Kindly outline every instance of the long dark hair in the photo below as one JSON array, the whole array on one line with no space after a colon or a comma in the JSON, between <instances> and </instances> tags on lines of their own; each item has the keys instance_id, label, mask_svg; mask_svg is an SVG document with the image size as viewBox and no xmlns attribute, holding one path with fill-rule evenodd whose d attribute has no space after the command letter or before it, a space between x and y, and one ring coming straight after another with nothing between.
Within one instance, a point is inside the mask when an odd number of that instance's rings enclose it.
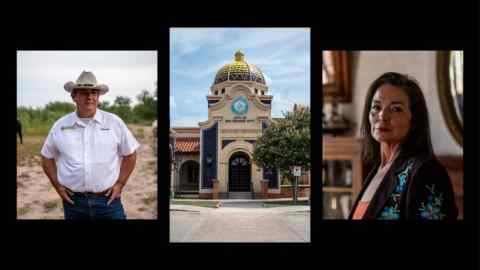
<instances>
[{"instance_id":1,"label":"long dark hair","mask_svg":"<svg viewBox=\"0 0 480 270\"><path fill-rule=\"evenodd\" d=\"M412 117L410 130L406 137L401 143L400 147L401 151L401 155L406 155L410 156L417 155L434 155L431 141L429 120L428 111L423 93L417 81L413 78L409 76L393 72L387 72L382 75L373 82L370 86L367 93L363 112L361 128L361 133L364 138L362 154L366 161L374 163L380 161L380 143L373 138L371 132L371 125L369 120L369 116L372 99L380 86L387 84L397 87L403 90L409 98L410 108Z\"/></svg>"}]
</instances>

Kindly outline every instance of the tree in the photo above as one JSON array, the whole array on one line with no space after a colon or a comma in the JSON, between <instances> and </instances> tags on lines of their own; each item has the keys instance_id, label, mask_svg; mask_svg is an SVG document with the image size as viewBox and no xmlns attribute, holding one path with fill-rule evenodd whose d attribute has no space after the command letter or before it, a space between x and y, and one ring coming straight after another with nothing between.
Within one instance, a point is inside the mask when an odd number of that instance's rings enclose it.
<instances>
[{"instance_id":1,"label":"tree","mask_svg":"<svg viewBox=\"0 0 480 270\"><path fill-rule=\"evenodd\" d=\"M135 115L135 116L142 120L146 121L144 120L152 121L157 118L157 102L154 96L150 94L147 90L142 90L140 94L136 96L139 103L132 109Z\"/></svg>"},{"instance_id":2,"label":"tree","mask_svg":"<svg viewBox=\"0 0 480 270\"><path fill-rule=\"evenodd\" d=\"M117 96L114 101L113 105L110 108L112 113L116 114L123 120L128 123L132 120L133 116L131 112L131 108L130 106L131 100L129 97L125 96Z\"/></svg>"},{"instance_id":3,"label":"tree","mask_svg":"<svg viewBox=\"0 0 480 270\"><path fill-rule=\"evenodd\" d=\"M253 159L258 165L268 169L272 169L276 168L280 170L281 174L291 180L295 180L290 168L295 165L301 166L306 170L310 170L311 166L311 156L310 143L311 139L310 128L310 118L311 116L309 107L299 107L295 106L293 112L288 112L284 113L284 118L272 122L264 131L263 135L259 137L255 145L253 155ZM297 185L295 185L295 194L297 194ZM294 199L296 204L296 195Z\"/></svg>"},{"instance_id":4,"label":"tree","mask_svg":"<svg viewBox=\"0 0 480 270\"><path fill-rule=\"evenodd\" d=\"M69 113L75 111L76 107L75 104L69 102L53 101L55 102L50 102L45 106L45 110L50 111L60 112Z\"/></svg>"},{"instance_id":5,"label":"tree","mask_svg":"<svg viewBox=\"0 0 480 270\"><path fill-rule=\"evenodd\" d=\"M142 103L145 103L146 100L150 98L150 92L149 94L148 90L144 89L144 91L143 89L139 95L137 95L137 100Z\"/></svg>"},{"instance_id":6,"label":"tree","mask_svg":"<svg viewBox=\"0 0 480 270\"><path fill-rule=\"evenodd\" d=\"M110 102L108 101L102 101L104 102L100 102L98 105L98 108L102 110L109 111Z\"/></svg>"},{"instance_id":7,"label":"tree","mask_svg":"<svg viewBox=\"0 0 480 270\"><path fill-rule=\"evenodd\" d=\"M131 99L129 97L125 96L117 96L115 99L113 106L120 107L130 107Z\"/></svg>"}]
</instances>

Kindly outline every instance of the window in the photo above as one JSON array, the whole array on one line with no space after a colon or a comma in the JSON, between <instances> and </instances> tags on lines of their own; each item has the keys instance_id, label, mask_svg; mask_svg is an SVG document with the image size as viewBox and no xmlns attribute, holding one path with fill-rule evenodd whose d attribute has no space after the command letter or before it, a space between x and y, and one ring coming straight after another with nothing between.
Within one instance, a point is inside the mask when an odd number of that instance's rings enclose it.
<instances>
[{"instance_id":1,"label":"window","mask_svg":"<svg viewBox=\"0 0 480 270\"><path fill-rule=\"evenodd\" d=\"M218 90L216 90L215 93L215 95L218 95Z\"/></svg>"},{"instance_id":2,"label":"window","mask_svg":"<svg viewBox=\"0 0 480 270\"><path fill-rule=\"evenodd\" d=\"M323 96L325 101L330 101L334 99L341 102L351 102L351 94L349 73L349 61L350 53L346 51L322 51L322 80Z\"/></svg>"},{"instance_id":3,"label":"window","mask_svg":"<svg viewBox=\"0 0 480 270\"><path fill-rule=\"evenodd\" d=\"M221 94L224 94L225 92L225 88L223 88L222 87Z\"/></svg>"},{"instance_id":4,"label":"window","mask_svg":"<svg viewBox=\"0 0 480 270\"><path fill-rule=\"evenodd\" d=\"M244 159L246 158L240 157L238 157L234 159L231 163L232 166L247 166L249 164L248 160Z\"/></svg>"},{"instance_id":5,"label":"window","mask_svg":"<svg viewBox=\"0 0 480 270\"><path fill-rule=\"evenodd\" d=\"M258 94L258 89L255 88L255 94Z\"/></svg>"},{"instance_id":6,"label":"window","mask_svg":"<svg viewBox=\"0 0 480 270\"><path fill-rule=\"evenodd\" d=\"M264 91L261 91L261 95L264 95Z\"/></svg>"}]
</instances>

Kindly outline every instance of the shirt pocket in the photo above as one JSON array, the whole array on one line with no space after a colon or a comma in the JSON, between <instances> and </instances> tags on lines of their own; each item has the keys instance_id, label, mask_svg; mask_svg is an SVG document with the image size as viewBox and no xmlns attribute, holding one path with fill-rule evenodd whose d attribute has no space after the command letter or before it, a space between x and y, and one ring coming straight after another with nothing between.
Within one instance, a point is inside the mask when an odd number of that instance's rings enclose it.
<instances>
[{"instance_id":1,"label":"shirt pocket","mask_svg":"<svg viewBox=\"0 0 480 270\"><path fill-rule=\"evenodd\" d=\"M61 143L59 144L60 152L65 156L67 160L72 160L76 162L83 162L83 147L81 129L67 130L62 130L61 137Z\"/></svg>"},{"instance_id":2,"label":"shirt pocket","mask_svg":"<svg viewBox=\"0 0 480 270\"><path fill-rule=\"evenodd\" d=\"M95 131L95 135L96 141L95 147L94 160L98 163L102 163L113 162L118 155L118 140L114 133L111 129L100 129Z\"/></svg>"}]
</instances>

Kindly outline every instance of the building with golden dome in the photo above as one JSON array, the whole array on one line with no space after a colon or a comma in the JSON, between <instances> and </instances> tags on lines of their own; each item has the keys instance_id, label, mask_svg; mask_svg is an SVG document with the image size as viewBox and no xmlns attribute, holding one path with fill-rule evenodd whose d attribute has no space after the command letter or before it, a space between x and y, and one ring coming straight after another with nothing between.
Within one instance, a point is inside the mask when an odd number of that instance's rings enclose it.
<instances>
[{"instance_id":1,"label":"building with golden dome","mask_svg":"<svg viewBox=\"0 0 480 270\"><path fill-rule=\"evenodd\" d=\"M273 96L268 94L269 89L262 71L254 65L247 62L243 52L237 51L232 62L219 69L210 88L210 92L207 96L208 108L208 119L195 127L171 128L171 142L175 151L171 182L172 190L177 194L189 194L203 198L257 198L274 197L281 194L279 174L277 170L266 170L256 165L252 160L253 149L257 139L272 120L271 115L271 107Z\"/></svg>"}]
</instances>

